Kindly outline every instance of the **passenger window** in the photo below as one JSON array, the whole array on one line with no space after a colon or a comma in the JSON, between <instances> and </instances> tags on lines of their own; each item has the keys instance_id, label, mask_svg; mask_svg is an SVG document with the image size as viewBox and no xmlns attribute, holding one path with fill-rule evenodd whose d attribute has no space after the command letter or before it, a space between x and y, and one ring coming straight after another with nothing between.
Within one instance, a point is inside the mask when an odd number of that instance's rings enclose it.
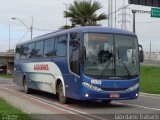
<instances>
[{"instance_id":1,"label":"passenger window","mask_svg":"<svg viewBox=\"0 0 160 120\"><path fill-rule=\"evenodd\" d=\"M17 60L21 59L20 58L21 47L19 46L17 46L16 49L15 59Z\"/></svg>"},{"instance_id":2,"label":"passenger window","mask_svg":"<svg viewBox=\"0 0 160 120\"><path fill-rule=\"evenodd\" d=\"M45 40L44 52L44 56L47 57L53 56L54 54L54 48L53 50L54 46L54 40L52 39L48 39L50 40Z\"/></svg>"},{"instance_id":3,"label":"passenger window","mask_svg":"<svg viewBox=\"0 0 160 120\"><path fill-rule=\"evenodd\" d=\"M43 48L44 44L44 41L38 41L40 42L36 42L36 48L35 53L35 57L43 57L43 50L44 46Z\"/></svg>"},{"instance_id":4,"label":"passenger window","mask_svg":"<svg viewBox=\"0 0 160 120\"><path fill-rule=\"evenodd\" d=\"M29 59L35 57L35 43L30 43L32 44L28 44L28 53L27 58Z\"/></svg>"},{"instance_id":5,"label":"passenger window","mask_svg":"<svg viewBox=\"0 0 160 120\"><path fill-rule=\"evenodd\" d=\"M23 59L26 59L27 57L28 45L22 45L21 48L21 57L19 58Z\"/></svg>"},{"instance_id":6,"label":"passenger window","mask_svg":"<svg viewBox=\"0 0 160 120\"><path fill-rule=\"evenodd\" d=\"M77 41L80 41L80 35L77 33L72 33L71 32L70 37L69 44L70 42L69 47L69 54L70 68L72 72L78 75L80 74L79 57L81 56L79 56L80 52L79 54L80 47L81 46L79 46Z\"/></svg>"},{"instance_id":7,"label":"passenger window","mask_svg":"<svg viewBox=\"0 0 160 120\"><path fill-rule=\"evenodd\" d=\"M61 36L57 38L55 45L55 56L66 56L67 44L67 35L63 35L65 36Z\"/></svg>"}]
</instances>

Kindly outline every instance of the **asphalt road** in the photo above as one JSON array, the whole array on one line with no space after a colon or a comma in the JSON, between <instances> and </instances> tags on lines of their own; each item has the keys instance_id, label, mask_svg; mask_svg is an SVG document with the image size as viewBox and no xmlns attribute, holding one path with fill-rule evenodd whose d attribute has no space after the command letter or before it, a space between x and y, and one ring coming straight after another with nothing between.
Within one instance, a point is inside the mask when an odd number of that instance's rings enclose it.
<instances>
[{"instance_id":1,"label":"asphalt road","mask_svg":"<svg viewBox=\"0 0 160 120\"><path fill-rule=\"evenodd\" d=\"M30 94L24 94L22 89L16 86L12 81L0 79L0 91L4 91L9 93L15 96L19 96L19 97L15 99L23 99L23 101L27 100L31 103L39 105L42 104L41 107L45 109L56 111L55 115L56 114L71 115L71 118L76 120L80 119L79 120L83 119L83 120L87 119L92 120L117 120L115 119L121 120L127 117L135 117L131 119L137 119L146 120L145 115L148 115L149 119L153 118L155 120L159 120L160 118L160 95L155 95L140 93L139 97L135 100L117 101L113 101L108 105L104 103L100 102L94 102L88 101L90 102L85 102L73 100L68 104L63 104L59 103L57 98L53 94L45 93L47 92L34 91ZM51 114L50 111L48 114ZM77 116L79 117L77 119L76 115ZM47 112L43 113L47 114ZM54 116L50 117L53 118L53 117Z\"/></svg>"}]
</instances>

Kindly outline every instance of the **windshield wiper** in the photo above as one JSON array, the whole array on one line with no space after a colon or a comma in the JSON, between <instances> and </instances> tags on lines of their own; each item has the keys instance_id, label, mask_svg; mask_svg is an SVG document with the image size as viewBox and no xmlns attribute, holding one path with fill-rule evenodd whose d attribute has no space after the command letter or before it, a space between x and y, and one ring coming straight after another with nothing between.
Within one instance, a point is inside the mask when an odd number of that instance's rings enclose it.
<instances>
[{"instance_id":1,"label":"windshield wiper","mask_svg":"<svg viewBox=\"0 0 160 120\"><path fill-rule=\"evenodd\" d=\"M131 74L127 66L124 61L120 58L116 59L121 62L125 69L128 75L129 79L132 78Z\"/></svg>"}]
</instances>

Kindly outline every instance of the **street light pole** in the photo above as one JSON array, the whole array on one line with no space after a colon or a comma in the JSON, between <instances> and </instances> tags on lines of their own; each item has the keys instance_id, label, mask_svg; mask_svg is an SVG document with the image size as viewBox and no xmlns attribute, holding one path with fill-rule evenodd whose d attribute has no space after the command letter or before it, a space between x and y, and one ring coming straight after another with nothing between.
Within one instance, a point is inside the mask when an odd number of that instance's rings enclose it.
<instances>
[{"instance_id":1,"label":"street light pole","mask_svg":"<svg viewBox=\"0 0 160 120\"><path fill-rule=\"evenodd\" d=\"M30 27L27 26L21 19L13 17L14 18L10 18L14 20L19 20L26 28L30 30L31 34L31 39L32 41L33 31L33 16L32 18L32 22Z\"/></svg>"},{"instance_id":2,"label":"street light pole","mask_svg":"<svg viewBox=\"0 0 160 120\"><path fill-rule=\"evenodd\" d=\"M116 3L117 5L117 0L115 0L115 11L116 11L117 10L117 6ZM117 15L116 12L115 13L115 29L116 27L116 21L117 23L116 19Z\"/></svg>"},{"instance_id":3,"label":"street light pole","mask_svg":"<svg viewBox=\"0 0 160 120\"><path fill-rule=\"evenodd\" d=\"M135 28L135 18L136 10L132 10L133 16L133 33L137 32L136 31Z\"/></svg>"},{"instance_id":4,"label":"street light pole","mask_svg":"<svg viewBox=\"0 0 160 120\"><path fill-rule=\"evenodd\" d=\"M9 26L9 53L10 51L10 24Z\"/></svg>"},{"instance_id":5,"label":"street light pole","mask_svg":"<svg viewBox=\"0 0 160 120\"><path fill-rule=\"evenodd\" d=\"M64 3L62 4L66 6L66 13L68 9L68 5L69 5L71 4ZM66 27L67 25L67 16L66 18Z\"/></svg>"},{"instance_id":6,"label":"street light pole","mask_svg":"<svg viewBox=\"0 0 160 120\"><path fill-rule=\"evenodd\" d=\"M32 21L31 19L31 24L30 28L31 32L31 39L32 41L33 33L33 17L31 17Z\"/></svg>"}]
</instances>

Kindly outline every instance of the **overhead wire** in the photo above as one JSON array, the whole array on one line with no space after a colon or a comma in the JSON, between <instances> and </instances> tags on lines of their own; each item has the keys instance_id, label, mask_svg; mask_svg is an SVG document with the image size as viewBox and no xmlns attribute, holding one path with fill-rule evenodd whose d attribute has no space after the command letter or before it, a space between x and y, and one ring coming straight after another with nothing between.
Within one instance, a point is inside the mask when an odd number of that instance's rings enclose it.
<instances>
[{"instance_id":1,"label":"overhead wire","mask_svg":"<svg viewBox=\"0 0 160 120\"><path fill-rule=\"evenodd\" d=\"M18 43L22 41L23 39L27 34L29 30L30 29L28 29L21 38L18 42Z\"/></svg>"},{"instance_id":2,"label":"overhead wire","mask_svg":"<svg viewBox=\"0 0 160 120\"><path fill-rule=\"evenodd\" d=\"M119 11L131 5L129 4L125 6L121 8L120 8L113 12L108 14L108 16L118 12ZM100 23L103 23L101 24L108 22L106 21ZM116 19L117 19L117 18L116 17Z\"/></svg>"}]
</instances>

